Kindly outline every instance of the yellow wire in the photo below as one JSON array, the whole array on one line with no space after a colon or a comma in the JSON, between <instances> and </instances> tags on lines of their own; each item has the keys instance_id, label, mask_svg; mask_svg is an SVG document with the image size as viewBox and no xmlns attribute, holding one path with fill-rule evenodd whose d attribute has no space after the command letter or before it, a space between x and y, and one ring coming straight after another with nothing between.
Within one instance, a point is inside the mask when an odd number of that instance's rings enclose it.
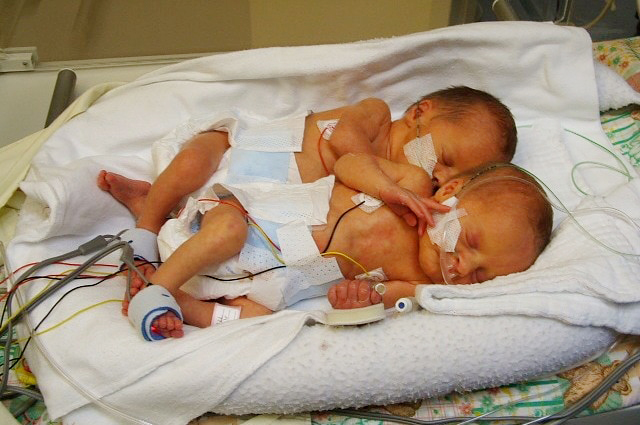
<instances>
[{"instance_id":1,"label":"yellow wire","mask_svg":"<svg viewBox=\"0 0 640 425\"><path fill-rule=\"evenodd\" d=\"M57 328L61 326L77 316L93 308L95 308L108 303L115 302L123 302L123 300L115 299L109 299L89 306L82 309L74 313L70 316L58 323L42 331L36 333L33 335L39 336ZM29 338L24 338L17 341L19 343L26 341Z\"/></svg>"},{"instance_id":2,"label":"yellow wire","mask_svg":"<svg viewBox=\"0 0 640 425\"><path fill-rule=\"evenodd\" d=\"M2 334L6 329L11 321L15 320L15 318L28 308L44 291L46 291L55 280L50 278L49 281L32 299L28 301L17 311L13 313L11 317L8 318L0 328L0 334ZM55 275L57 276L65 276L77 269L69 269ZM94 272L92 273L108 275L112 273L98 272Z\"/></svg>"},{"instance_id":3,"label":"yellow wire","mask_svg":"<svg viewBox=\"0 0 640 425\"><path fill-rule=\"evenodd\" d=\"M253 222L249 222L249 225L255 227L262 235L267 241L267 245L268 245L272 253L276 259L278 261L282 264L284 264L284 262L279 256L275 249L275 248L266 233L258 224Z\"/></svg>"},{"instance_id":4,"label":"yellow wire","mask_svg":"<svg viewBox=\"0 0 640 425\"><path fill-rule=\"evenodd\" d=\"M346 254L336 251L329 251L320 254L321 256L330 255L336 255L341 256L345 258L353 263L361 269L362 269L364 273L369 277L369 273L366 268L354 259L349 256Z\"/></svg>"}]
</instances>

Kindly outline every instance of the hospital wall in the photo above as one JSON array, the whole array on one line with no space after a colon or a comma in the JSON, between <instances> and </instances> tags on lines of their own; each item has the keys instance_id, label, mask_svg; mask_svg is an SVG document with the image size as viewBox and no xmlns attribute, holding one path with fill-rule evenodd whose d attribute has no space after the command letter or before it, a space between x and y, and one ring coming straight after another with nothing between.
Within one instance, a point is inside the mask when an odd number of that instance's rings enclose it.
<instances>
[{"instance_id":1,"label":"hospital wall","mask_svg":"<svg viewBox=\"0 0 640 425\"><path fill-rule=\"evenodd\" d=\"M304 45L344 42L406 34L461 23L467 10L475 12L475 0L211 0L67 0L61 1L13 0L0 3L0 47L37 46L41 61L50 61L228 51L271 46ZM456 10L453 18L450 10Z\"/></svg>"},{"instance_id":2,"label":"hospital wall","mask_svg":"<svg viewBox=\"0 0 640 425\"><path fill-rule=\"evenodd\" d=\"M204 54L272 46L305 45L345 42L400 35L474 21L477 17L476 0L134 0L0 0L0 48L36 46L39 60L34 71L0 73L0 147L41 129L45 122L58 70L72 68L78 75L73 97L96 84L109 81L128 81L164 65Z\"/></svg>"}]
</instances>

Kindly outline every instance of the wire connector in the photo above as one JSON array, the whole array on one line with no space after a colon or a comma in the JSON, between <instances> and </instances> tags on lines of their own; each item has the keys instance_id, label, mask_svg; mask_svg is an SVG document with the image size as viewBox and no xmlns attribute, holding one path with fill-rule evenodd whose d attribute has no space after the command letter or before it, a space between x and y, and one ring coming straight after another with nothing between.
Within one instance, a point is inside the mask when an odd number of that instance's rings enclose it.
<instances>
[{"instance_id":1,"label":"wire connector","mask_svg":"<svg viewBox=\"0 0 640 425\"><path fill-rule=\"evenodd\" d=\"M102 236L98 236L93 239L79 246L78 249L81 255L85 255L93 253L105 248L108 244L108 241Z\"/></svg>"}]
</instances>

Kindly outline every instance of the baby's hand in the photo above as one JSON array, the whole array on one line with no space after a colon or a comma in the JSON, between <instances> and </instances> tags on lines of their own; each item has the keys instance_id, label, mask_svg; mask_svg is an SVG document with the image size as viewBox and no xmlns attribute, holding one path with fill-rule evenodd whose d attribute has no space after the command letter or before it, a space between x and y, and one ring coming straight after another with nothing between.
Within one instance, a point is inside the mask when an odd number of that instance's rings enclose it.
<instances>
[{"instance_id":1,"label":"baby's hand","mask_svg":"<svg viewBox=\"0 0 640 425\"><path fill-rule=\"evenodd\" d=\"M369 281L363 280L344 280L329 289L327 296L329 301L333 308L338 309L348 309L364 307L379 303L382 301L381 295L373 289Z\"/></svg>"},{"instance_id":2,"label":"baby's hand","mask_svg":"<svg viewBox=\"0 0 640 425\"><path fill-rule=\"evenodd\" d=\"M450 208L435 201L429 198L420 197L411 191L396 185L393 189L381 190L380 195L381 200L396 214L404 219L407 224L413 227L417 226L419 235L423 235L427 225L433 226L434 222L430 210L434 210L440 212L447 212Z\"/></svg>"}]
</instances>

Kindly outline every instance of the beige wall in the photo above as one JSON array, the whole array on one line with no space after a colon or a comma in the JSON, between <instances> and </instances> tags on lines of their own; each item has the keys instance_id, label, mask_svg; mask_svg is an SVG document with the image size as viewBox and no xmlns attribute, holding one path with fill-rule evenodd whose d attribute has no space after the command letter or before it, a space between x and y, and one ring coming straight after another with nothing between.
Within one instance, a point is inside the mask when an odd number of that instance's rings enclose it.
<instances>
[{"instance_id":1,"label":"beige wall","mask_svg":"<svg viewBox=\"0 0 640 425\"><path fill-rule=\"evenodd\" d=\"M0 48L37 46L41 61L49 61L227 51L269 46L299 45L344 42L412 33L459 23L460 17L450 15L452 1L457 4L462 0L0 0Z\"/></svg>"}]
</instances>

